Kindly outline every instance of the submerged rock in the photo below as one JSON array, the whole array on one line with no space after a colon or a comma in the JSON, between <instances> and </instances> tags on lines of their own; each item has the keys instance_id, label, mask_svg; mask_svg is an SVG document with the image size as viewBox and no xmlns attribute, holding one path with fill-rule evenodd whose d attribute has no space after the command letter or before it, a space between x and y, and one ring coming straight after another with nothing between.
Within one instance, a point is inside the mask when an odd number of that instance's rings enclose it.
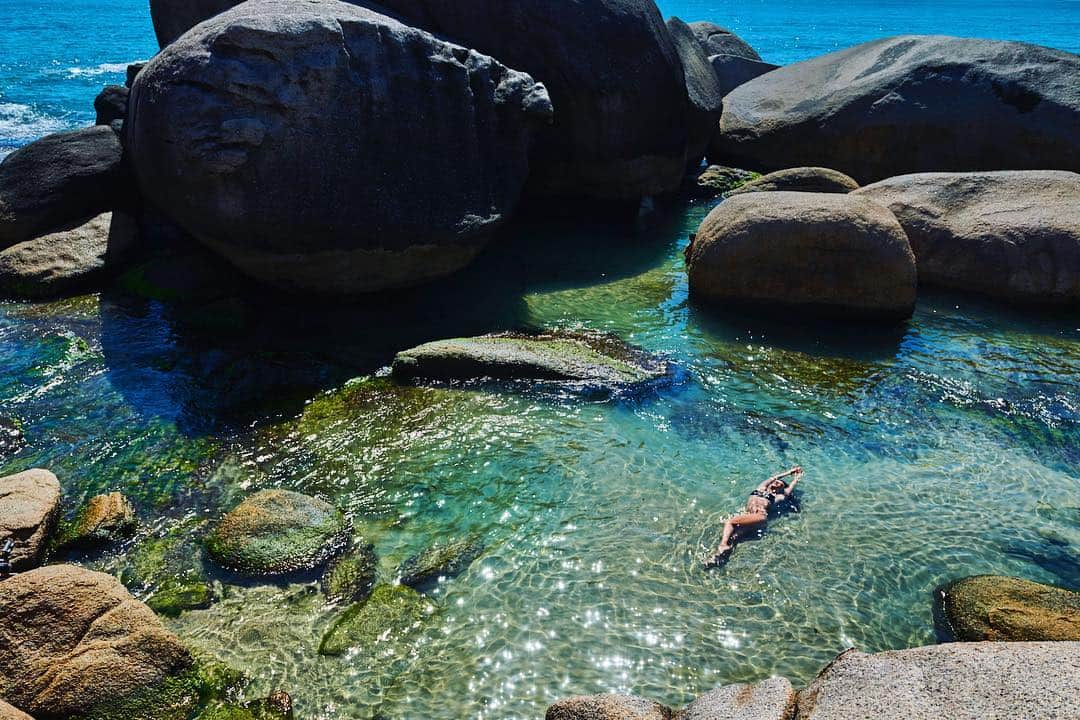
<instances>
[{"instance_id":1,"label":"submerged rock","mask_svg":"<svg viewBox=\"0 0 1080 720\"><path fill-rule=\"evenodd\" d=\"M121 581L147 603L156 613L169 617L175 617L188 610L207 608L217 600L219 594L206 577L202 565L202 548L196 537L197 527L188 522L173 527L163 537L153 537L142 540L127 554L125 566L120 575Z\"/></svg>"},{"instance_id":2,"label":"submerged rock","mask_svg":"<svg viewBox=\"0 0 1080 720\"><path fill-rule=\"evenodd\" d=\"M613 694L603 694L590 696L577 696L561 700L548 707L544 720L672 720L675 716L672 710L658 703L634 696Z\"/></svg>"},{"instance_id":3,"label":"submerged rock","mask_svg":"<svg viewBox=\"0 0 1080 720\"><path fill-rule=\"evenodd\" d=\"M1080 643L958 643L871 654L850 650L835 658L807 688L798 693L797 717L801 720L918 720L1000 718L1066 718L1080 716Z\"/></svg>"},{"instance_id":4,"label":"submerged rock","mask_svg":"<svg viewBox=\"0 0 1080 720\"><path fill-rule=\"evenodd\" d=\"M19 452L26 447L26 443L21 422L14 418L4 417L0 417L0 460L3 460Z\"/></svg>"},{"instance_id":5,"label":"submerged rock","mask_svg":"<svg viewBox=\"0 0 1080 720\"><path fill-rule=\"evenodd\" d=\"M517 379L596 383L615 388L636 385L665 377L668 371L667 363L623 343L614 337L600 334L555 331L537 335L509 333L431 342L400 353L395 357L392 368L395 379L406 381L421 379L446 381L484 379Z\"/></svg>"},{"instance_id":6,"label":"submerged rock","mask_svg":"<svg viewBox=\"0 0 1080 720\"><path fill-rule=\"evenodd\" d=\"M896 177L862 188L856 194L890 207L907 233L917 260L920 283L974 292L1013 301L1066 305L1080 303L1080 174L1060 171L1015 171L1007 172L933 173Z\"/></svg>"},{"instance_id":7,"label":"submerged rock","mask_svg":"<svg viewBox=\"0 0 1080 720\"><path fill-rule=\"evenodd\" d=\"M330 561L324 571L320 580L320 587L330 602L351 603L360 602L369 596L375 584L377 576L377 559L374 547L371 543L360 543L355 549Z\"/></svg>"},{"instance_id":8,"label":"submerged rock","mask_svg":"<svg viewBox=\"0 0 1080 720\"><path fill-rule=\"evenodd\" d=\"M399 566L397 573L401 584L407 586L419 589L436 582L441 578L452 578L464 572L482 553L484 549L483 542L475 538L466 538L461 540L435 544L422 552L410 557Z\"/></svg>"},{"instance_id":9,"label":"submerged rock","mask_svg":"<svg viewBox=\"0 0 1080 720\"><path fill-rule=\"evenodd\" d=\"M46 470L36 469L0 478L0 545L10 538L15 542L10 559L12 569L16 572L30 570L39 564L58 520L60 507L60 485L55 475Z\"/></svg>"},{"instance_id":10,"label":"submerged rock","mask_svg":"<svg viewBox=\"0 0 1080 720\"><path fill-rule=\"evenodd\" d=\"M672 17L667 23L668 30L680 58L690 104L688 122L689 135L687 144L686 167L693 169L699 168L706 149L718 129L718 124L722 113L724 92L718 81L707 54L690 27L680 19Z\"/></svg>"},{"instance_id":11,"label":"submerged rock","mask_svg":"<svg viewBox=\"0 0 1080 720\"><path fill-rule=\"evenodd\" d=\"M488 54L526 72L548 87L555 110L554 124L540 132L532 157L528 191L535 195L636 201L641 197L666 193L679 188L685 166L689 104L679 56L653 0L604 0L590 3L577 0L380 0L380 4L402 14L410 22Z\"/></svg>"},{"instance_id":12,"label":"submerged rock","mask_svg":"<svg viewBox=\"0 0 1080 720\"><path fill-rule=\"evenodd\" d=\"M690 293L695 299L718 304L753 304L791 308L840 316L903 319L912 315L916 296L915 258L903 230L888 209L868 200L847 195L813 193L771 192L739 195L724 201L706 217L687 252Z\"/></svg>"},{"instance_id":13,"label":"submerged rock","mask_svg":"<svg viewBox=\"0 0 1080 720\"><path fill-rule=\"evenodd\" d=\"M945 621L945 635L960 641L1080 641L1080 592L1012 577L981 575L961 579L945 585L935 593L940 619Z\"/></svg>"},{"instance_id":14,"label":"submerged rock","mask_svg":"<svg viewBox=\"0 0 1080 720\"><path fill-rule=\"evenodd\" d=\"M159 713L170 707L163 689L193 667L193 660L174 635L166 630L150 609L134 599L113 577L72 566L48 566L20 574L0 583L0 677L0 695L38 720L65 720L72 717L158 717L133 713L109 715L126 706L158 706Z\"/></svg>"},{"instance_id":15,"label":"submerged rock","mask_svg":"<svg viewBox=\"0 0 1080 720\"><path fill-rule=\"evenodd\" d=\"M786 678L774 677L752 684L739 684L727 685L713 690L697 698L678 715L678 720L791 720L795 717L796 695L791 683Z\"/></svg>"},{"instance_id":16,"label":"submerged rock","mask_svg":"<svg viewBox=\"0 0 1080 720\"><path fill-rule=\"evenodd\" d=\"M370 650L379 643L397 641L412 631L425 615L425 602L415 590L402 586L381 585L376 587L367 599L348 608L332 625L323 637L318 652L323 655L341 655L352 649Z\"/></svg>"},{"instance_id":17,"label":"submerged rock","mask_svg":"<svg viewBox=\"0 0 1080 720\"><path fill-rule=\"evenodd\" d=\"M134 507L124 495L117 491L106 495L99 495L90 499L77 515L74 521L64 534L63 545L68 546L91 546L114 541L131 535L138 526Z\"/></svg>"},{"instance_id":18,"label":"submerged rock","mask_svg":"<svg viewBox=\"0 0 1080 720\"><path fill-rule=\"evenodd\" d=\"M46 136L15 151L0 163L0 250L66 227L70 227L131 202L131 176L123 160L123 149L116 132L107 125Z\"/></svg>"},{"instance_id":19,"label":"submerged rock","mask_svg":"<svg viewBox=\"0 0 1080 720\"><path fill-rule=\"evenodd\" d=\"M56 297L94 289L94 285L104 278L131 254L138 242L138 230L134 219L126 213L116 212L99 215L88 222L72 229L60 231L20 243L0 251L0 294L11 297L36 299Z\"/></svg>"},{"instance_id":20,"label":"submerged rock","mask_svg":"<svg viewBox=\"0 0 1080 720\"><path fill-rule=\"evenodd\" d=\"M731 192L760 177L760 174L746 170L716 165L710 165L696 180L696 194L703 197L721 195Z\"/></svg>"},{"instance_id":21,"label":"submerged rock","mask_svg":"<svg viewBox=\"0 0 1080 720\"><path fill-rule=\"evenodd\" d=\"M691 22L689 26L699 41L706 49L709 55L728 55L758 61L762 60L759 54L746 41L730 30L710 22L705 21Z\"/></svg>"},{"instance_id":22,"label":"submerged rock","mask_svg":"<svg viewBox=\"0 0 1080 720\"><path fill-rule=\"evenodd\" d=\"M1080 55L1022 43L948 37L908 35L878 40L778 69L745 83L726 96L721 126L709 159L768 171L798 165L831 167L865 183L906 173L941 170L1080 169L1080 146L1075 135L1080 123Z\"/></svg>"},{"instance_id":23,"label":"submerged rock","mask_svg":"<svg viewBox=\"0 0 1080 720\"><path fill-rule=\"evenodd\" d=\"M845 194L859 189L859 184L852 178L844 174L827 168L815 167L803 167L782 170L767 174L747 183L732 191L731 195L755 192L785 191Z\"/></svg>"},{"instance_id":24,"label":"submerged rock","mask_svg":"<svg viewBox=\"0 0 1080 720\"><path fill-rule=\"evenodd\" d=\"M242 574L254 576L278 576L311 569L321 565L344 549L348 541L349 525L342 513L325 501L295 492L280 490L264 490L248 497L222 519L206 538L205 545L210 557L225 568Z\"/></svg>"},{"instance_id":25,"label":"submerged rock","mask_svg":"<svg viewBox=\"0 0 1080 720\"><path fill-rule=\"evenodd\" d=\"M128 143L141 192L184 229L251 277L285 289L322 294L352 294L415 285L452 273L469 263L515 206L528 172L528 151L534 129L551 120L551 101L544 86L499 62L368 9L334 0L251 0L210 19L164 49L140 72L132 90Z\"/></svg>"}]
</instances>

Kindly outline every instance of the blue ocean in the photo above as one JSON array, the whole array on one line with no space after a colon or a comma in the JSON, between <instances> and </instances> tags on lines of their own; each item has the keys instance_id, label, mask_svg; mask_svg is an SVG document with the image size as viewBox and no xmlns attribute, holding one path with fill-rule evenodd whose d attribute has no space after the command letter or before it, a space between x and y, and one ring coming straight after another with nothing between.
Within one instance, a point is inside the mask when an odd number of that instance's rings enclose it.
<instances>
[{"instance_id":1,"label":"blue ocean","mask_svg":"<svg viewBox=\"0 0 1080 720\"><path fill-rule=\"evenodd\" d=\"M92 100L103 84L123 83L125 66L132 61L149 58L156 50L147 0L0 0L0 14L5 24L0 39L0 157L41 135L93 122ZM1080 0L847 0L828 3L812 3L801 0L744 0L736 4L717 0L662 0L659 4L665 15L676 15L688 21L709 20L733 29L750 42L766 60L783 65L880 37L904 33L942 34L1026 41L1080 53Z\"/></svg>"}]
</instances>

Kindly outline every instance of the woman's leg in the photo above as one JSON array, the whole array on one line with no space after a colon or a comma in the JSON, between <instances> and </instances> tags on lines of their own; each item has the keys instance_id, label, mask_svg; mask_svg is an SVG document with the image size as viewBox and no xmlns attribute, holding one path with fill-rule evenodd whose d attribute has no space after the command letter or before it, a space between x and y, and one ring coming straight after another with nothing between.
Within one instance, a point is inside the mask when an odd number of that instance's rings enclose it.
<instances>
[{"instance_id":1,"label":"woman's leg","mask_svg":"<svg viewBox=\"0 0 1080 720\"><path fill-rule=\"evenodd\" d=\"M727 521L724 529L721 542L717 552L719 554L723 554L727 552L731 549L731 540L733 535L738 532L762 526L767 522L767 515L759 513L748 513L734 516Z\"/></svg>"}]
</instances>

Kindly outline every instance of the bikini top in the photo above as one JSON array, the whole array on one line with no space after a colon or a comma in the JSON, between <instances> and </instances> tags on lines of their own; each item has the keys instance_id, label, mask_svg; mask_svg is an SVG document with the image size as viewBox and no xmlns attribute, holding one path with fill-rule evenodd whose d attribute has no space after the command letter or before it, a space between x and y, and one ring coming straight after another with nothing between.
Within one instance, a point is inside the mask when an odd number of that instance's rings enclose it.
<instances>
[{"instance_id":1,"label":"bikini top","mask_svg":"<svg viewBox=\"0 0 1080 720\"><path fill-rule=\"evenodd\" d=\"M750 497L756 497L764 499L771 505L775 500L774 496L765 492L756 489L750 493Z\"/></svg>"}]
</instances>

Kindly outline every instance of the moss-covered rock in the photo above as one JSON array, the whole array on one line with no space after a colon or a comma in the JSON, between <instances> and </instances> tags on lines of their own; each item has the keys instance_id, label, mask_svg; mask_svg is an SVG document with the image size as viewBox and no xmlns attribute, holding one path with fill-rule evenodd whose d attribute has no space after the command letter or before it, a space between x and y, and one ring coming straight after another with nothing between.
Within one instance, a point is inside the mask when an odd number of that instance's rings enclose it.
<instances>
[{"instance_id":1,"label":"moss-covered rock","mask_svg":"<svg viewBox=\"0 0 1080 720\"><path fill-rule=\"evenodd\" d=\"M260 577L285 575L317 567L342 551L349 541L349 525L342 513L325 501L295 492L275 489L261 491L247 498L225 516L206 538L205 545L210 557L223 567L243 574Z\"/></svg>"},{"instance_id":2,"label":"moss-covered rock","mask_svg":"<svg viewBox=\"0 0 1080 720\"><path fill-rule=\"evenodd\" d=\"M118 492L93 496L80 510L73 521L64 527L59 540L60 546L88 548L119 540L130 536L138 526L134 507L124 495Z\"/></svg>"},{"instance_id":3,"label":"moss-covered rock","mask_svg":"<svg viewBox=\"0 0 1080 720\"><path fill-rule=\"evenodd\" d=\"M359 602L367 598L375 584L377 573L377 558L373 544L361 542L354 550L330 561L324 571L320 581L321 590L331 602L352 603Z\"/></svg>"},{"instance_id":4,"label":"moss-covered rock","mask_svg":"<svg viewBox=\"0 0 1080 720\"><path fill-rule=\"evenodd\" d=\"M759 173L745 170L717 165L711 165L696 179L695 194L703 197L712 196L719 196L735 190L749 182L761 177Z\"/></svg>"},{"instance_id":5,"label":"moss-covered rock","mask_svg":"<svg viewBox=\"0 0 1080 720\"><path fill-rule=\"evenodd\" d=\"M482 542L474 537L445 543L438 543L407 559L398 568L399 581L403 585L415 588L423 588L443 578L452 578L462 573L482 554L484 547Z\"/></svg>"},{"instance_id":6,"label":"moss-covered rock","mask_svg":"<svg viewBox=\"0 0 1080 720\"><path fill-rule=\"evenodd\" d=\"M417 592L404 586L381 585L376 587L367 600L350 606L332 625L323 637L318 652L323 655L341 655L354 648L370 648L382 642L392 643L406 636L416 628L425 614L425 602Z\"/></svg>"},{"instance_id":7,"label":"moss-covered rock","mask_svg":"<svg viewBox=\"0 0 1080 720\"><path fill-rule=\"evenodd\" d=\"M120 576L121 581L159 615L175 617L186 610L205 609L218 599L218 593L207 579L202 567L202 546L195 538L198 523L186 522L175 525L163 536L143 539L128 555Z\"/></svg>"},{"instance_id":8,"label":"moss-covered rock","mask_svg":"<svg viewBox=\"0 0 1080 720\"><path fill-rule=\"evenodd\" d=\"M393 376L401 382L422 379L444 381L485 379L542 380L598 384L615 388L635 385L665 377L668 372L667 362L629 346L612 336L599 333L552 331L535 335L509 333L436 341L399 353L393 361Z\"/></svg>"},{"instance_id":9,"label":"moss-covered rock","mask_svg":"<svg viewBox=\"0 0 1080 720\"><path fill-rule=\"evenodd\" d=\"M1012 577L981 575L961 579L945 585L936 593L939 624L944 622L944 634L959 641L1044 641L1049 640L1080 641L1080 592Z\"/></svg>"}]
</instances>

